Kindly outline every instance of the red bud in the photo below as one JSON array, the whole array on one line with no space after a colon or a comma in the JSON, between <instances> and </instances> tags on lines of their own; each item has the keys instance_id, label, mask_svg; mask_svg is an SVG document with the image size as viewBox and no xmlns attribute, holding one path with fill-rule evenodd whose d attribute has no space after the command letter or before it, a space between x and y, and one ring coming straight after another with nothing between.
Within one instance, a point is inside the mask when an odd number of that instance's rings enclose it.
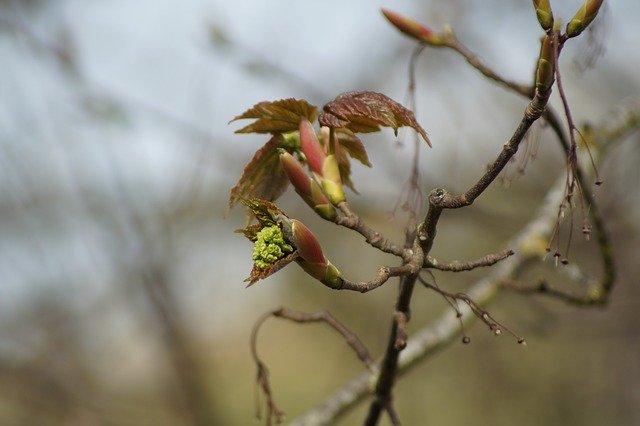
<instances>
[{"instance_id":1,"label":"red bud","mask_svg":"<svg viewBox=\"0 0 640 426\"><path fill-rule=\"evenodd\" d=\"M314 129L309 120L303 117L300 122L299 126L300 140L301 148L312 170L321 175L322 173L322 168L325 158L326 157L318 140Z\"/></svg>"},{"instance_id":2,"label":"red bud","mask_svg":"<svg viewBox=\"0 0 640 426\"><path fill-rule=\"evenodd\" d=\"M425 43L436 46L441 45L443 41L441 36L427 27L408 17L403 16L384 8L381 9L383 14L391 24L393 24L398 30L412 38Z\"/></svg>"}]
</instances>

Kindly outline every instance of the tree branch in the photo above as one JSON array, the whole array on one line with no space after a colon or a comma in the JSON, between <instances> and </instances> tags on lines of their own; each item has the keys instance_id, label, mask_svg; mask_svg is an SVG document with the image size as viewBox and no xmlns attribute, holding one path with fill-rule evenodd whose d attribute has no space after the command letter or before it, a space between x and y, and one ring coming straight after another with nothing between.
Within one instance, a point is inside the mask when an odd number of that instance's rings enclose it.
<instances>
[{"instance_id":1,"label":"tree branch","mask_svg":"<svg viewBox=\"0 0 640 426\"><path fill-rule=\"evenodd\" d=\"M364 425L369 426L376 425L383 410L390 406L392 399L392 392L393 386L397 377L398 361L400 353L404 346L398 347L397 341L403 337L398 333L403 331L406 325L406 321L410 316L410 302L417 277L417 273L408 276L404 276L401 280L401 286L400 293L396 306L396 313L392 322L391 331L385 355L381 364L380 374L378 377L374 393L375 397L370 406ZM399 314L403 320L398 322ZM402 321L402 330L400 324Z\"/></svg>"},{"instance_id":2,"label":"tree branch","mask_svg":"<svg viewBox=\"0 0 640 426\"><path fill-rule=\"evenodd\" d=\"M556 209L563 196L564 179L560 179L549 192L540 210L533 220L510 242L509 246L518 248L514 255L499 263L490 276L477 282L466 293L479 306L485 306L492 301L501 289L500 283L513 277L520 267L532 255L525 249L532 241L536 241L550 234L556 219ZM397 376L402 376L413 367L450 343L458 336L461 325L471 323L475 317L471 309L464 309L459 319L453 311L448 310L436 321L415 334L405 348L395 371ZM370 375L366 373L355 378L316 407L303 416L293 421L291 425L302 426L330 425L334 423L337 418L360 402L370 393Z\"/></svg>"},{"instance_id":3,"label":"tree branch","mask_svg":"<svg viewBox=\"0 0 640 426\"><path fill-rule=\"evenodd\" d=\"M376 231L368 226L364 222L351 208L347 202L343 202L338 205L339 210L344 214L341 216L335 216L334 223L356 231L365 237L366 242L373 247L385 252L406 259L412 255L406 250L396 245Z\"/></svg>"},{"instance_id":4,"label":"tree branch","mask_svg":"<svg viewBox=\"0 0 640 426\"><path fill-rule=\"evenodd\" d=\"M555 224L558 204L563 201L565 178L559 178L549 191L539 210L530 223L507 244L511 247L516 247L515 254L499 264L488 277L473 284L467 292L468 296L473 299L478 306L486 306L493 301L502 288L501 283L514 280L524 265L531 259L543 255L538 248L538 242L547 239ZM462 312L463 316L459 319L453 311L448 310L437 320L416 333L403 352L398 364L397 375L401 377L417 365L448 345L457 337L462 325L471 323L475 317L469 308ZM371 392L370 387L371 377L368 373L364 373L347 382L344 386L308 412L291 423L295 426L315 426L334 424L335 420L364 400ZM596 143L602 152L608 150L612 145L640 127L640 105L635 105L626 111L622 111L622 118L616 116L612 125L596 130ZM605 288L611 288L610 280L615 279L615 273L605 271L603 279Z\"/></svg>"},{"instance_id":5,"label":"tree branch","mask_svg":"<svg viewBox=\"0 0 640 426\"><path fill-rule=\"evenodd\" d=\"M439 262L438 260L430 256L427 256L427 260L425 261L424 268L436 269L442 271L458 272L474 270L475 268L492 266L500 261L505 259L514 254L514 251L509 249L501 252L487 255L477 260L465 262L455 261L444 263Z\"/></svg>"},{"instance_id":6,"label":"tree branch","mask_svg":"<svg viewBox=\"0 0 640 426\"><path fill-rule=\"evenodd\" d=\"M395 267L383 266L379 268L376 278L370 281L362 282L355 282L343 278L343 283L339 290L349 290L364 293L376 289L388 281L392 277L407 275L411 272L413 268L410 265L407 264Z\"/></svg>"}]
</instances>

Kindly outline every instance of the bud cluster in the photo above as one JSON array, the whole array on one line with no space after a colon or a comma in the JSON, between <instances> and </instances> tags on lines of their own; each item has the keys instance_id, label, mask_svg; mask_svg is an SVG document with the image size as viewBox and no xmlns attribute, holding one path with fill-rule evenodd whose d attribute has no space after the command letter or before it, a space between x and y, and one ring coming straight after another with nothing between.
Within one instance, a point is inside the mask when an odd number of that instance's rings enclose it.
<instances>
[{"instance_id":1,"label":"bud cluster","mask_svg":"<svg viewBox=\"0 0 640 426\"><path fill-rule=\"evenodd\" d=\"M296 191L308 205L312 207L320 216L328 220L333 220L337 214L334 206L345 200L345 196L337 160L334 154L326 155L323 148L318 139L312 125L306 118L302 118L299 127L300 147L308 164L315 177L309 176L300 162L292 155L284 150L280 151L280 161L285 172Z\"/></svg>"},{"instance_id":2,"label":"bud cluster","mask_svg":"<svg viewBox=\"0 0 640 426\"><path fill-rule=\"evenodd\" d=\"M299 220L291 219L273 204L265 200L255 199L244 201L258 221L258 224L250 225L240 231L250 240L254 242L252 257L254 261L254 267L247 281L251 284L272 274L294 260L310 275L331 288L340 288L343 282L339 270L325 257L317 237L303 224Z\"/></svg>"}]
</instances>

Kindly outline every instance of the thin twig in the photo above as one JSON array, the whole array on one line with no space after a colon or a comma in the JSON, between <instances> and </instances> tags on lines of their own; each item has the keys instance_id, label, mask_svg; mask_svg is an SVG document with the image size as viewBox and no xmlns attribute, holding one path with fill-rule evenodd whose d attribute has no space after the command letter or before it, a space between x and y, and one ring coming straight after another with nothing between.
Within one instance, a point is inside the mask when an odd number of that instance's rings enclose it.
<instances>
[{"instance_id":1,"label":"thin twig","mask_svg":"<svg viewBox=\"0 0 640 426\"><path fill-rule=\"evenodd\" d=\"M250 344L251 352L252 356L257 368L257 376L256 381L261 393L266 398L267 413L265 420L267 425L271 425L273 418L279 424L284 418L284 412L277 407L269 381L269 373L265 364L258 355L257 348L257 339L260 328L268 318L273 317L285 319L299 323L310 323L323 322L340 334L373 375L377 372L377 368L368 350L356 334L351 331L347 328L327 311L321 311L310 313L291 310L283 307L267 312L260 316L253 327ZM260 392L256 397L256 418L261 419L261 415Z\"/></svg>"},{"instance_id":2,"label":"thin twig","mask_svg":"<svg viewBox=\"0 0 640 426\"><path fill-rule=\"evenodd\" d=\"M281 423L284 417L284 412L278 408L275 402L269 380L269 373L266 366L259 357L257 351L257 338L260 328L265 321L278 311L267 312L260 316L254 325L251 335L250 345L252 357L256 365L257 369L256 383L259 389L256 392L256 419L262 419L260 399L260 395L264 395L266 400L267 412L265 419L266 424L270 426L274 418L277 424Z\"/></svg>"},{"instance_id":3,"label":"thin twig","mask_svg":"<svg viewBox=\"0 0 640 426\"><path fill-rule=\"evenodd\" d=\"M372 373L376 372L375 363L368 350L358 336L347 328L327 311L321 311L309 313L291 310L283 307L278 310L273 312L273 316L284 319L287 319L299 323L306 323L323 322L340 334L345 340L347 344L351 347L358 357L367 367Z\"/></svg>"},{"instance_id":4,"label":"thin twig","mask_svg":"<svg viewBox=\"0 0 640 426\"><path fill-rule=\"evenodd\" d=\"M398 315L396 314L393 321L385 355L381 363L380 374L379 374L374 393L374 398L370 405L368 413L364 423L365 426L371 426L376 425L383 410L390 406L392 398L392 392L393 386L397 377L398 359L401 351L405 347L399 348L396 345L398 338L398 334L400 327L397 319ZM415 284L417 277L417 273L402 277L401 282L401 288L396 305L396 313L403 313L406 320L410 315L410 303Z\"/></svg>"},{"instance_id":5,"label":"thin twig","mask_svg":"<svg viewBox=\"0 0 640 426\"><path fill-rule=\"evenodd\" d=\"M353 230L365 237L366 242L373 247L385 252L402 258L406 260L411 255L406 250L398 246L364 223L364 222L351 208L347 202L341 202L338 207L342 214L337 216L333 221L337 224Z\"/></svg>"},{"instance_id":6,"label":"thin twig","mask_svg":"<svg viewBox=\"0 0 640 426\"><path fill-rule=\"evenodd\" d=\"M485 267L492 266L514 254L513 250L509 249L498 253L489 254L479 259L465 262L455 261L444 263L439 262L438 260L430 256L428 256L424 266L426 268L436 269L442 271L458 272L465 271L469 271L481 267Z\"/></svg>"},{"instance_id":7,"label":"thin twig","mask_svg":"<svg viewBox=\"0 0 640 426\"><path fill-rule=\"evenodd\" d=\"M370 281L360 282L351 281L343 278L343 282L339 290L350 290L365 293L375 289L386 283L391 277L404 276L413 273L417 268L409 263L404 265L395 267L383 266L379 268L376 278Z\"/></svg>"},{"instance_id":8,"label":"thin twig","mask_svg":"<svg viewBox=\"0 0 640 426\"><path fill-rule=\"evenodd\" d=\"M526 340L516 334L507 327L496 320L488 311L483 308L470 297L466 294L461 292L455 293L451 293L444 290L438 286L430 283L421 277L418 277L419 281L426 287L435 291L441 295L450 302L455 301L462 301L470 308L474 315L488 326L490 331L496 335L500 335L503 329L504 330L516 338L518 343L521 344L526 345ZM455 307L456 317L461 315L459 308Z\"/></svg>"}]
</instances>

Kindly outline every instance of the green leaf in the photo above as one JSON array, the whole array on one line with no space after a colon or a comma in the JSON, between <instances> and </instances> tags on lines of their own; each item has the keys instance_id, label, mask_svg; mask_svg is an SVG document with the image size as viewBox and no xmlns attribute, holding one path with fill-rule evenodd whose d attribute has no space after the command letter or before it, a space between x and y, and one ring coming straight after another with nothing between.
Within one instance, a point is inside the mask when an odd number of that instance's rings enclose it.
<instances>
[{"instance_id":1,"label":"green leaf","mask_svg":"<svg viewBox=\"0 0 640 426\"><path fill-rule=\"evenodd\" d=\"M231 190L227 210L227 212L239 201L244 198L259 198L271 201L275 200L283 194L288 186L289 180L280 163L278 148L284 144L284 138L280 135L275 135L262 147L256 152L251 160L245 167L241 177L236 184Z\"/></svg>"},{"instance_id":2,"label":"green leaf","mask_svg":"<svg viewBox=\"0 0 640 426\"><path fill-rule=\"evenodd\" d=\"M411 127L418 132L429 146L431 145L425 130L418 124L412 111L384 95L376 92L364 91L366 92L347 92L340 95L323 107L318 119L320 125L335 128L345 128L357 133L363 133L379 131L381 126L393 128L396 133L398 128L405 126Z\"/></svg>"},{"instance_id":3,"label":"green leaf","mask_svg":"<svg viewBox=\"0 0 640 426\"><path fill-rule=\"evenodd\" d=\"M289 98L270 102L268 101L258 103L243 113L233 118L230 122L242 119L257 119L253 123L246 126L234 133L284 133L293 131L297 131L300 121L300 117L305 117L312 122L315 120L317 113L317 108L304 100Z\"/></svg>"}]
</instances>

